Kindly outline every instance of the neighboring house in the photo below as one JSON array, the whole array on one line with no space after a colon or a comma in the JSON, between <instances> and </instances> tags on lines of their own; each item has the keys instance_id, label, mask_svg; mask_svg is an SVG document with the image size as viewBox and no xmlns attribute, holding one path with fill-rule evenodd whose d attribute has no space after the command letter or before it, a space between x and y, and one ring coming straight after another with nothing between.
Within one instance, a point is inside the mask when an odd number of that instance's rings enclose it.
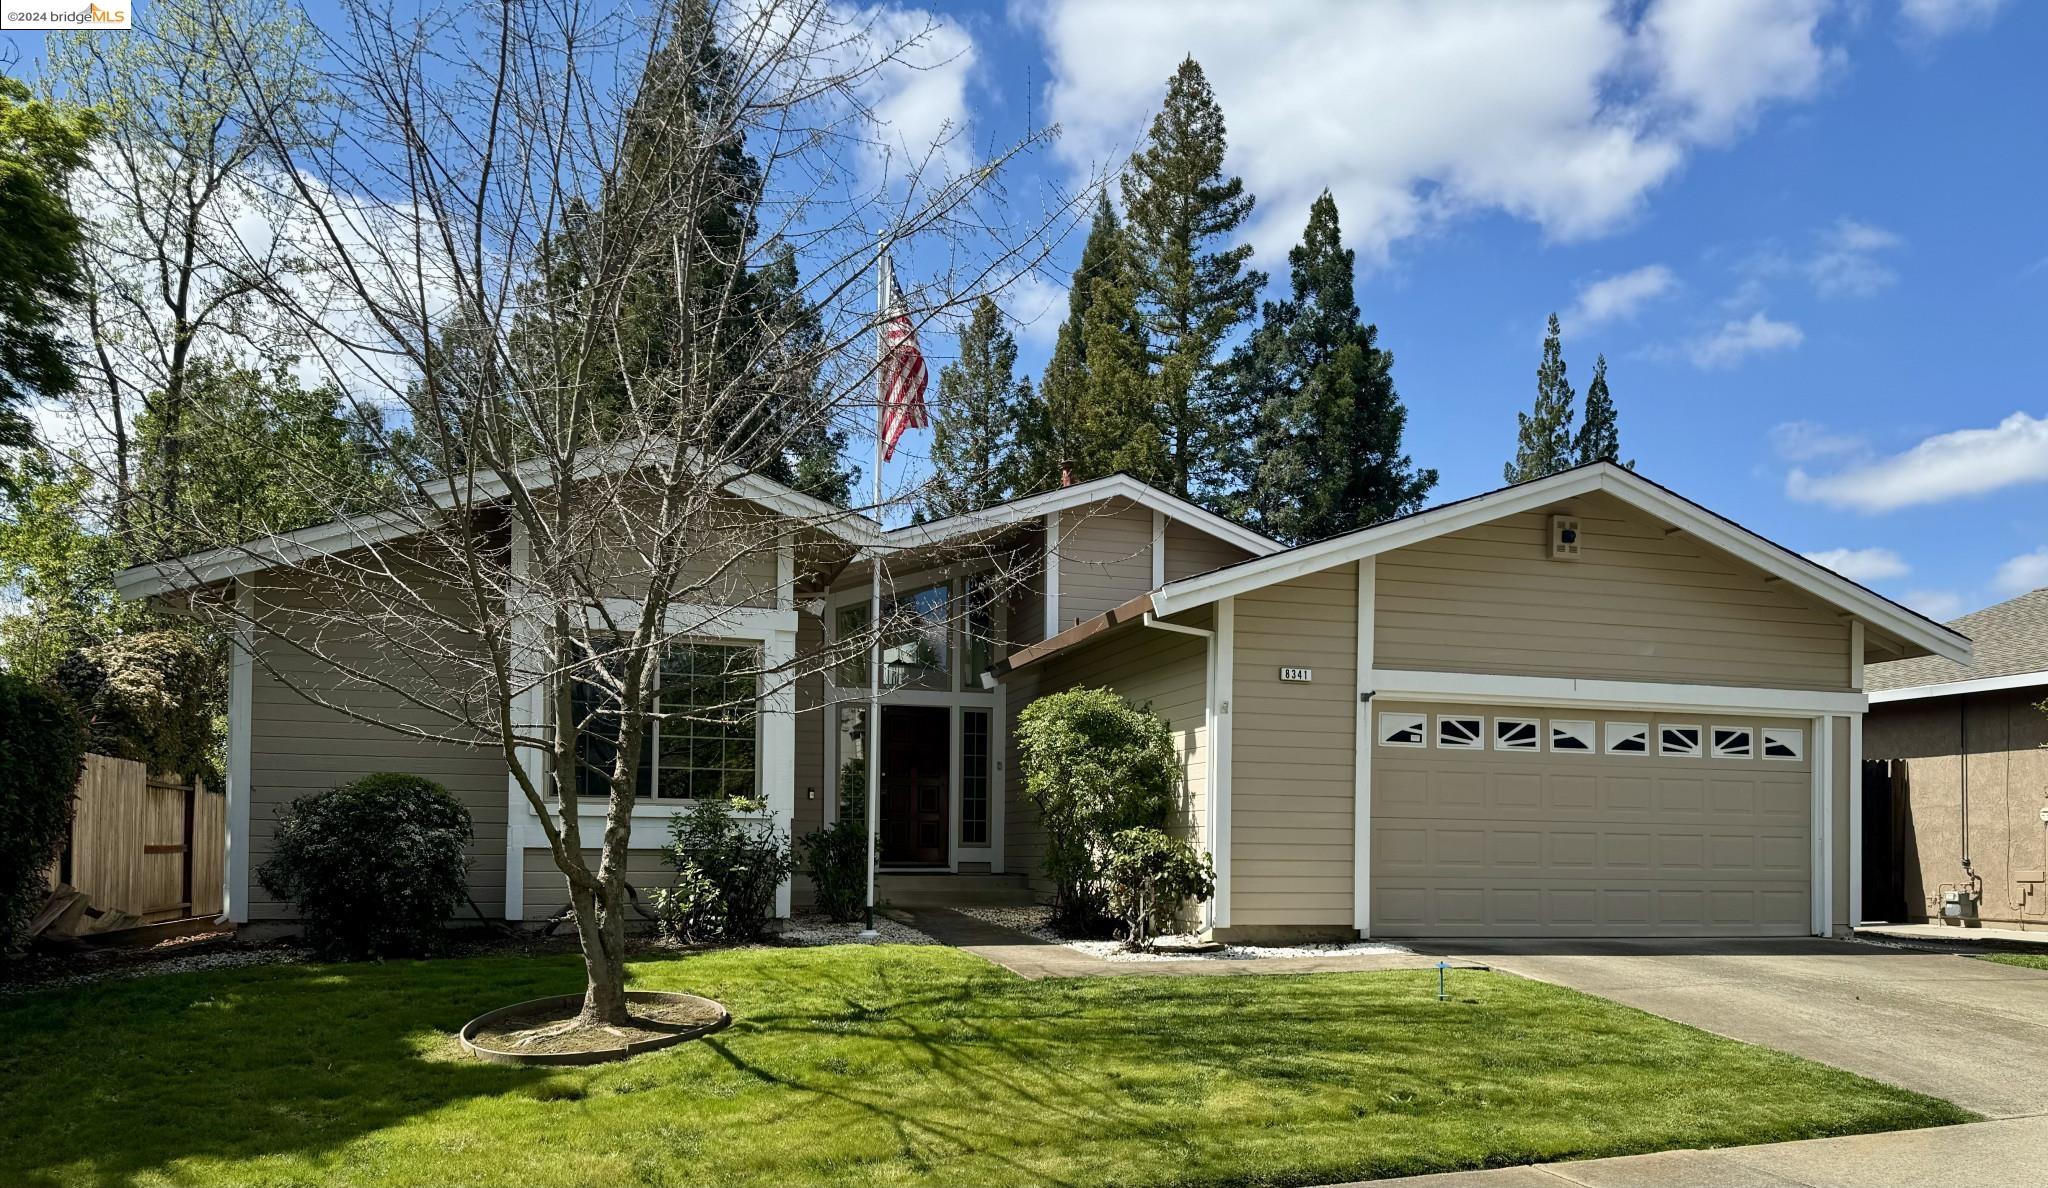
<instances>
[{"instance_id":1,"label":"neighboring house","mask_svg":"<svg viewBox=\"0 0 2048 1188\"><path fill-rule=\"evenodd\" d=\"M1187 757L1191 796L1179 823L1216 861L1218 891L1207 918L1217 936L1762 936L1842 933L1861 892L1856 846L1865 663L1926 657L1967 664L1970 641L1621 467L1601 462L1253 560L1177 579L1005 659L991 676L1013 702L1070 686L1107 684L1165 714ZM1007 860L1030 861L1042 841L1012 800Z\"/></svg>"},{"instance_id":2,"label":"neighboring house","mask_svg":"<svg viewBox=\"0 0 2048 1188\"><path fill-rule=\"evenodd\" d=\"M1956 619L1949 626L1971 637L1974 655L1967 661L1930 657L1874 665L1867 671L1872 703L1866 734L1865 759L1887 761L1893 809L1889 860L1897 876L1886 902L1869 903L1872 918L1918 922L1942 919L1944 893L1954 890L1976 893L1979 921L2009 927L2048 928L2048 744L2048 617L2048 587Z\"/></svg>"},{"instance_id":3,"label":"neighboring house","mask_svg":"<svg viewBox=\"0 0 2048 1188\"><path fill-rule=\"evenodd\" d=\"M825 652L839 631L854 639L869 621L870 555L883 556L887 601L930 624L891 639L882 656L886 675L878 857L885 871L1003 876L1025 894L1018 849L1005 835L1022 814L1009 741L1021 701L976 679L1002 655L1175 579L1280 550L1278 543L1128 477L1115 475L948 519L891 530L756 476L741 476L725 488L739 513L782 517L793 527L778 548L745 556L723 583L722 602L695 615L713 627L692 633L664 668L693 690L704 685L727 648L759 654L747 669L765 671ZM484 912L511 920L542 921L561 909L567 896L539 823L493 741L474 746L413 741L304 697L294 688L316 690L383 723L433 717L391 691L340 681L295 643L318 631L329 655L351 648L317 612L317 577L277 571L278 560L321 561L375 544L385 565L405 563L403 533L378 533L375 522L316 526L285 537L125 571L116 582L122 596L167 598L200 585L239 596L262 629L245 635L253 650L232 666L229 727L227 912L236 922L290 920L292 908L271 899L252 875L269 854L278 813L293 800L383 769L419 773L441 782L471 810L475 828L469 891ZM799 836L836 816L839 771L862 757L869 678L864 658L800 678L789 691L754 695L758 711L725 731L697 730L677 746L653 745L644 802L635 814L628 878L645 888L670 877L657 858L669 818L704 789L753 793ZM779 914L810 900L810 882L799 876L781 891ZM603 802L585 801L584 837L597 837ZM542 719L537 691L513 707L526 722ZM376 640L359 647L361 661L374 664ZM984 606L977 594L999 587L1005 595Z\"/></svg>"},{"instance_id":4,"label":"neighboring house","mask_svg":"<svg viewBox=\"0 0 2048 1188\"><path fill-rule=\"evenodd\" d=\"M1601 462L1290 550L1122 475L962 516L886 532L856 516L821 522L792 493L752 479L734 497L835 533L818 545L794 541L735 597L726 646L762 649L767 665L867 623L868 555L883 554L895 604L928 610L935 629L893 641L885 654L880 859L891 875L885 894L966 895L1038 875L1044 838L1022 791L1011 739L1016 713L1038 695L1081 684L1112 686L1164 716L1184 755L1187 795L1172 824L1215 857L1218 891L1205 916L1217 936L1726 936L1832 934L1847 926L1860 891L1855 849L1865 661L1971 658L1968 640L1621 467ZM266 677L265 666L295 663L287 639L256 637L263 664L235 665L231 706L229 911L237 920L287 917L249 883L281 805L369 771L399 768L439 778L472 807L478 830L473 892L486 911L532 921L556 911L565 896L531 813L494 749L412 744L312 705ZM863 755L867 672L858 660L762 700L737 764L665 777L753 788L800 833L832 817L840 769ZM251 599L262 560L244 553L129 571L119 584L127 596L162 595L195 579L240 582ZM655 796L635 818L635 872L659 879L653 851L678 804ZM984 613L958 614L994 570L1024 578ZM779 910L810 895L799 878ZM340 546L317 528L305 548Z\"/></svg>"}]
</instances>

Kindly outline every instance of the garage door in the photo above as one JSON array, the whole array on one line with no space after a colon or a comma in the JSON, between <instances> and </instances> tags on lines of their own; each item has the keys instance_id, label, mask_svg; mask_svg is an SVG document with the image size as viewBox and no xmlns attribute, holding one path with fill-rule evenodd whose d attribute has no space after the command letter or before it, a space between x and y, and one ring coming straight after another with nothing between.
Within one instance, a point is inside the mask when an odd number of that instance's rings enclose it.
<instances>
[{"instance_id":1,"label":"garage door","mask_svg":"<svg viewBox=\"0 0 2048 1188\"><path fill-rule=\"evenodd\" d=\"M1616 937L1805 935L1811 931L1810 824L1812 791L1810 722L1725 716L1374 704L1371 913L1374 936Z\"/></svg>"}]
</instances>

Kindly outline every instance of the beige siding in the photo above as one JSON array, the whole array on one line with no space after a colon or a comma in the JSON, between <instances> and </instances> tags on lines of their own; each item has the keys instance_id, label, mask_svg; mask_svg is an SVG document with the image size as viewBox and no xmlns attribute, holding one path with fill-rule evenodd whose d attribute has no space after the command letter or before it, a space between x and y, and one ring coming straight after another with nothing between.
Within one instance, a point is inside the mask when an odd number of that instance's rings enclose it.
<instances>
[{"instance_id":1,"label":"beige siding","mask_svg":"<svg viewBox=\"0 0 2048 1188\"><path fill-rule=\"evenodd\" d=\"M1040 694L1041 666L1034 666L1005 678L1006 704L1001 778L1003 785L1003 859L1005 873L1027 874L1036 890L1048 890L1042 877L1045 846L1042 826L1025 793L1022 766L1019 761L1017 721L1019 713Z\"/></svg>"},{"instance_id":2,"label":"beige siding","mask_svg":"<svg viewBox=\"0 0 2048 1188\"><path fill-rule=\"evenodd\" d=\"M1232 803L1230 926L1351 926L1353 919L1353 851L1357 622L1355 565L1347 565L1240 595L1235 599L1235 656L1231 704ZM1282 666L1312 668L1312 682L1280 682L1277 674Z\"/></svg>"},{"instance_id":3,"label":"beige siding","mask_svg":"<svg viewBox=\"0 0 2048 1188\"><path fill-rule=\"evenodd\" d=\"M1609 496L1593 494L1556 509L1581 518L1583 557L1576 561L1548 560L1549 511L1522 514L1382 554L1377 562L1375 662L1386 668L1816 689L1846 689L1849 681L1848 628L1835 611L1684 535L1667 530Z\"/></svg>"},{"instance_id":4,"label":"beige siding","mask_svg":"<svg viewBox=\"0 0 2048 1188\"><path fill-rule=\"evenodd\" d=\"M555 863L550 851L544 848L530 848L524 851L524 921L545 921L568 904L566 879ZM661 860L661 850L651 849L629 849L626 880L642 895L643 907L651 891L673 884L674 871ZM595 849L585 851L585 860L594 869L600 858ZM629 917L629 927L643 918L636 915ZM565 925L571 935L574 926Z\"/></svg>"},{"instance_id":5,"label":"beige siding","mask_svg":"<svg viewBox=\"0 0 2048 1188\"><path fill-rule=\"evenodd\" d=\"M1061 628L1095 617L1151 590L1152 511L1123 500L1062 512L1059 543L1059 607Z\"/></svg>"},{"instance_id":6,"label":"beige siding","mask_svg":"<svg viewBox=\"0 0 2048 1188\"><path fill-rule=\"evenodd\" d=\"M1192 525L1169 519L1165 531L1166 554L1164 568L1167 581L1175 581L1248 559L1252 554L1236 545L1223 541Z\"/></svg>"},{"instance_id":7,"label":"beige siding","mask_svg":"<svg viewBox=\"0 0 2048 1188\"><path fill-rule=\"evenodd\" d=\"M338 636L334 628L317 628L291 611L312 605L306 598L280 590L265 592L258 609L269 630L259 634L251 697L250 919L290 919L294 909L269 897L255 873L270 856L278 817L294 799L323 791L375 772L393 771L421 775L441 783L471 811L475 833L469 877L470 892L486 915L503 915L507 768L496 746L417 741L313 702L294 689L302 689L380 722L409 724L422 729L448 730L448 720L412 704L392 689L343 683L328 660L339 660L371 670L383 669L390 681L411 683L418 695L432 695L432 680L410 671L404 664L379 660L390 653L374 639ZM309 640L318 630L323 660L312 658L274 632Z\"/></svg>"}]
</instances>

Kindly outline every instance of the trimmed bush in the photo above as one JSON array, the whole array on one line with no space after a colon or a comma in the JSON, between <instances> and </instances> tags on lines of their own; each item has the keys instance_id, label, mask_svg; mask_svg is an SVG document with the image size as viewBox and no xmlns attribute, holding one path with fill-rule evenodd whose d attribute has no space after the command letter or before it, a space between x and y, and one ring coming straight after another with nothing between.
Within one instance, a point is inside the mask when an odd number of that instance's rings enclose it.
<instances>
[{"instance_id":1,"label":"trimmed bush","mask_svg":"<svg viewBox=\"0 0 2048 1188\"><path fill-rule=\"evenodd\" d=\"M23 929L47 896L47 870L63 849L85 746L83 726L70 702L12 673L0 672L0 952L14 948Z\"/></svg>"},{"instance_id":2,"label":"trimmed bush","mask_svg":"<svg viewBox=\"0 0 2048 1188\"><path fill-rule=\"evenodd\" d=\"M1110 912L1124 922L1126 944L1135 949L1148 949L1156 935L1178 915L1185 904L1205 902L1214 895L1214 870L1208 854L1198 854L1188 842L1152 828L1142 827L1121 831L1111 839L1101 872Z\"/></svg>"},{"instance_id":3,"label":"trimmed bush","mask_svg":"<svg viewBox=\"0 0 2048 1188\"><path fill-rule=\"evenodd\" d=\"M469 811L436 782L404 773L376 773L332 790L295 800L278 824L272 857L257 871L262 885L274 896L296 904L309 944L323 954L351 959L419 955L435 951L443 937L442 926L466 899L466 876L473 829Z\"/></svg>"},{"instance_id":4,"label":"trimmed bush","mask_svg":"<svg viewBox=\"0 0 2048 1188\"><path fill-rule=\"evenodd\" d=\"M1065 928L1087 929L1098 925L1108 904L1099 877L1111 837L1127 829L1162 826L1181 788L1180 759L1166 723L1147 707L1138 707L1108 688L1078 688L1040 698L1020 712L1017 743L1025 778L1025 790L1046 832L1046 873L1056 886L1056 917Z\"/></svg>"},{"instance_id":5,"label":"trimmed bush","mask_svg":"<svg viewBox=\"0 0 2048 1188\"><path fill-rule=\"evenodd\" d=\"M669 819L670 838L662 859L678 873L676 885L650 895L663 937L686 942L758 940L773 915L777 888L792 870L790 848L783 833L757 800L709 798L696 801ZM735 813L762 814L758 819L741 820Z\"/></svg>"}]
</instances>

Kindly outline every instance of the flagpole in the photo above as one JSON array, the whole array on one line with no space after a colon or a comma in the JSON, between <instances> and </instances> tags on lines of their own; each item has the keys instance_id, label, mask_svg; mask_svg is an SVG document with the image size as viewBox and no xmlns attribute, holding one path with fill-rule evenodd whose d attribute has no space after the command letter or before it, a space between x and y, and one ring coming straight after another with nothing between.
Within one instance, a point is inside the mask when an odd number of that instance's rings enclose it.
<instances>
[{"instance_id":1,"label":"flagpole","mask_svg":"<svg viewBox=\"0 0 2048 1188\"><path fill-rule=\"evenodd\" d=\"M879 541L871 555L869 690L864 807L866 830L866 906L863 938L873 939L879 936L874 924L877 871L877 840L880 794L881 688L881 554ZM877 234L880 247L878 263L877 318L876 434L872 485L876 522L882 521L885 401L881 397L886 376L883 364L887 349L885 323L891 276L886 232Z\"/></svg>"}]
</instances>

